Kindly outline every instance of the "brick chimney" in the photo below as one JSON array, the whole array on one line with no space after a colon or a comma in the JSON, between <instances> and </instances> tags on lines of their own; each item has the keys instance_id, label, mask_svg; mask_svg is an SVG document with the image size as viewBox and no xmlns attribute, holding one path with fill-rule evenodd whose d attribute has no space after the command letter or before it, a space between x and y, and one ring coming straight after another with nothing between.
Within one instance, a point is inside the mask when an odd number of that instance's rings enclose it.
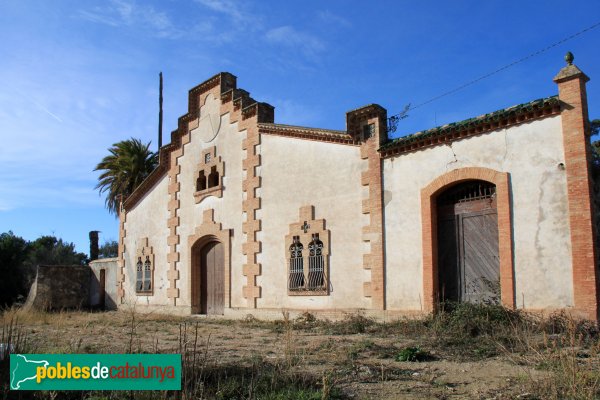
<instances>
[{"instance_id":1,"label":"brick chimney","mask_svg":"<svg viewBox=\"0 0 600 400\"><path fill-rule=\"evenodd\" d=\"M89 233L90 245L90 261L94 261L94 260L98 259L99 255L99 234L98 236L99 231L90 231Z\"/></svg>"}]
</instances>

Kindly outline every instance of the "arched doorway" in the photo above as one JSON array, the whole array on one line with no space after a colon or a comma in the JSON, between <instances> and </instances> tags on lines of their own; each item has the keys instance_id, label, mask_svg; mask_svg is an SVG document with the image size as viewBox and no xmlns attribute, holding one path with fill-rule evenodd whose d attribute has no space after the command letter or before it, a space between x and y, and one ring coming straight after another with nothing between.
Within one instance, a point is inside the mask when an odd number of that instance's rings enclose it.
<instances>
[{"instance_id":1,"label":"arched doorway","mask_svg":"<svg viewBox=\"0 0 600 400\"><path fill-rule=\"evenodd\" d=\"M498 218L496 192L496 186L492 183L479 180L471 180L450 187L439 194L436 201L437 215L438 269L438 288L439 300L443 302L463 302L499 304L501 299L500 280L500 265L498 231Z\"/></svg>"},{"instance_id":2,"label":"arched doorway","mask_svg":"<svg viewBox=\"0 0 600 400\"><path fill-rule=\"evenodd\" d=\"M215 240L206 242L202 241L192 247L192 307L194 313L213 315L222 315L224 312L225 298L225 266L224 247L222 243Z\"/></svg>"}]
</instances>

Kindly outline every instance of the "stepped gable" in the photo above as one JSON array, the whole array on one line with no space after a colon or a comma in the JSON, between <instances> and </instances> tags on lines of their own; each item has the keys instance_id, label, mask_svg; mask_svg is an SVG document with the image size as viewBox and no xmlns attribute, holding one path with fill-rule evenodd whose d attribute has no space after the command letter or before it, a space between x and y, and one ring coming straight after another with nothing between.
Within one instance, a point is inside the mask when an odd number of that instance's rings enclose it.
<instances>
[{"instance_id":1,"label":"stepped gable","mask_svg":"<svg viewBox=\"0 0 600 400\"><path fill-rule=\"evenodd\" d=\"M217 74L188 91L188 112L178 118L178 128L171 132L171 142L161 147L159 154L159 165L122 204L126 210L136 205L147 192L168 172L170 156L172 152L182 147L182 137L196 127L192 125L199 119L200 99L205 93L218 86L220 87L221 99L222 104L233 100L234 110L241 109L242 120L258 115L258 122L269 123L274 123L274 107L267 103L255 101L246 90L237 88L237 77L228 72L222 72Z\"/></svg>"}]
</instances>

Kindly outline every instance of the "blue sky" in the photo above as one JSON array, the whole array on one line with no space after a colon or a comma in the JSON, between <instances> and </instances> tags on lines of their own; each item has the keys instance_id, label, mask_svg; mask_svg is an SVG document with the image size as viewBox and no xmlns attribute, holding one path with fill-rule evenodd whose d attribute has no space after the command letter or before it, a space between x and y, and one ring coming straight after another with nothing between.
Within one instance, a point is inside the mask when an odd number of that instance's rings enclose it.
<instances>
[{"instance_id":1,"label":"blue sky","mask_svg":"<svg viewBox=\"0 0 600 400\"><path fill-rule=\"evenodd\" d=\"M279 123L338 129L345 129L345 111L376 102L393 114L402 110L406 104L419 104L550 45L600 21L600 1L537 0L437 1L324 1L142 0L70 1L2 0L0 7L0 139L0 232L11 231L30 240L49 233L75 243L79 251L88 252L88 230L101 230L101 241L118 237L118 221L104 209L104 201L94 189L98 174L92 170L113 143L134 136L156 146L158 110L158 72L164 71L164 119L165 143L176 126L177 118L187 111L187 90L222 70L238 76L238 87L248 90L255 99L275 105L275 120ZM567 49L575 53L575 62L590 78L588 93L591 118L600 118L600 26L461 91L411 111L395 135L403 135L558 93L552 78L564 64L563 57Z\"/></svg>"}]
</instances>

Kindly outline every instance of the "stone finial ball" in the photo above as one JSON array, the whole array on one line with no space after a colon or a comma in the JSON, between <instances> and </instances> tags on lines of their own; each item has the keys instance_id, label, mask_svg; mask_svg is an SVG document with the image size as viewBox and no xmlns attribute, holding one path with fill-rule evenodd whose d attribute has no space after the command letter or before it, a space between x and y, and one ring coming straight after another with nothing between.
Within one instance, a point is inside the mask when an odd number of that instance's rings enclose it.
<instances>
[{"instance_id":1,"label":"stone finial ball","mask_svg":"<svg viewBox=\"0 0 600 400\"><path fill-rule=\"evenodd\" d=\"M569 51L568 51L565 56L565 61L566 61L568 65L572 65L574 59L574 55Z\"/></svg>"}]
</instances>

